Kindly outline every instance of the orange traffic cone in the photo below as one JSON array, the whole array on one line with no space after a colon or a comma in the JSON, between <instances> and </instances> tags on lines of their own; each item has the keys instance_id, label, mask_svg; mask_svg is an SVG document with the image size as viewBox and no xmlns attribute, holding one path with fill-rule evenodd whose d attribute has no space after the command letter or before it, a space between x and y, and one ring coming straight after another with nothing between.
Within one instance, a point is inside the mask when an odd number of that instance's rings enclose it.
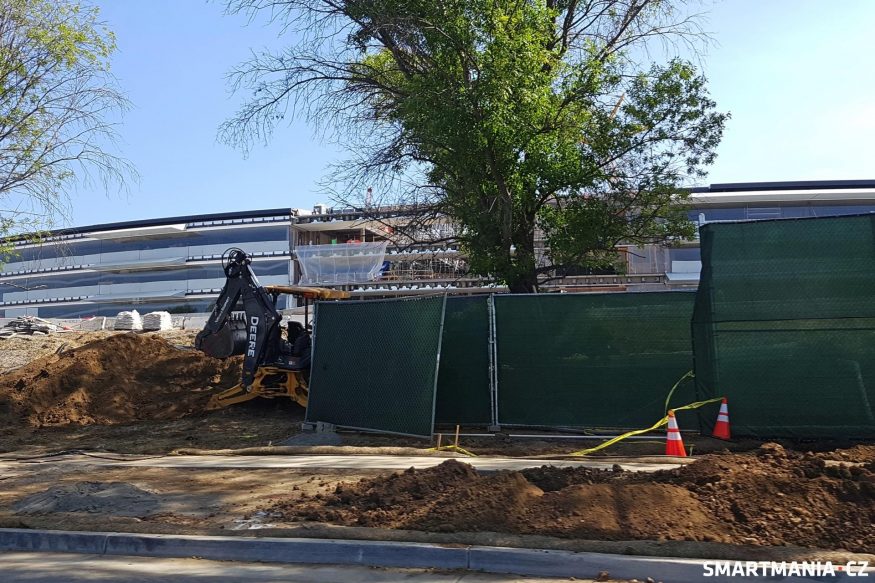
<instances>
[{"instance_id":1,"label":"orange traffic cone","mask_svg":"<svg viewBox=\"0 0 875 583\"><path fill-rule=\"evenodd\" d=\"M670 410L668 413L668 422L666 448L666 455L683 457L687 456L683 443L679 428L675 416L674 411Z\"/></svg>"},{"instance_id":2,"label":"orange traffic cone","mask_svg":"<svg viewBox=\"0 0 875 583\"><path fill-rule=\"evenodd\" d=\"M728 410L728 403L727 398L724 397L719 410L717 420L714 427L713 436L720 439L729 440L730 438L730 428Z\"/></svg>"}]
</instances>

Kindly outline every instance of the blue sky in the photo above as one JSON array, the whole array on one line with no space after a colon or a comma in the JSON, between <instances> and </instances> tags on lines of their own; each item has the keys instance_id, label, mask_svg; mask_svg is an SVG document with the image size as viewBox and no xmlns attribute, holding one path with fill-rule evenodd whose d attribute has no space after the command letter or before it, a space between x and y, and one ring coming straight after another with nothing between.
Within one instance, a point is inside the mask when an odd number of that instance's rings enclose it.
<instances>
[{"instance_id":1,"label":"blue sky","mask_svg":"<svg viewBox=\"0 0 875 583\"><path fill-rule=\"evenodd\" d=\"M322 142L304 122L278 128L268 147L256 146L248 156L216 141L217 126L234 112L238 98L231 96L225 76L230 68L247 57L250 49L281 45L276 28L238 16L223 16L221 2L197 0L97 0L104 19L116 33L119 49L113 60L113 70L133 106L120 127L123 155L133 162L142 178L125 194L107 194L97 189L81 188L74 195L71 226L176 215L207 213L259 208L308 207L327 198L318 191L318 182L341 152ZM732 182L875 178L873 159L875 128L875 38L871 26L875 19L875 1L759 0L722 0L711 6L705 27L716 40L701 60L712 94L720 109L732 114L707 183Z\"/></svg>"}]
</instances>

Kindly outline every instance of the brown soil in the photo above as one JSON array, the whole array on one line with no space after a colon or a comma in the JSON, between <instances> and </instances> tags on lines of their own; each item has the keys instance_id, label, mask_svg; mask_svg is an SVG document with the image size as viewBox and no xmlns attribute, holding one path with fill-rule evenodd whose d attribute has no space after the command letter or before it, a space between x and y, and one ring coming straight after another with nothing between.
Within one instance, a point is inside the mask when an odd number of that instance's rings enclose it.
<instances>
[{"instance_id":1,"label":"brown soil","mask_svg":"<svg viewBox=\"0 0 875 583\"><path fill-rule=\"evenodd\" d=\"M114 425L82 425L74 424L45 427L15 426L0 426L0 452L15 452L14 457L37 456L70 449L137 454L163 454L178 450L219 450L266 446L278 443L299 432L305 410L287 399L257 399L236 406L180 419L162 420L146 420Z\"/></svg>"},{"instance_id":2,"label":"brown soil","mask_svg":"<svg viewBox=\"0 0 875 583\"><path fill-rule=\"evenodd\" d=\"M533 470L480 475L470 467L453 459L427 470L405 472L336 486L333 493L295 496L268 509L290 520L320 521L346 525L445 532L486 531L609 540L641 539L703 541L761 545L793 545L873 553L875 544L875 465L828 465L818 456L787 451L777 444L767 444L751 454L713 455L678 469L650 474L545 467Z\"/></svg>"},{"instance_id":3,"label":"brown soil","mask_svg":"<svg viewBox=\"0 0 875 583\"><path fill-rule=\"evenodd\" d=\"M23 462L0 462L0 527L154 533L410 541L454 545L481 545L657 556L670 556L733 560L830 560L836 563L851 560L868 560L875 565L875 555L852 555L846 551L813 549L789 545L775 547L678 540L598 540L500 532L436 532L301 522L299 518L288 519L271 510L279 502L288 503L290 496L305 494L307 500L332 497L340 483L344 490L350 483L388 473L374 470L336 469L314 474L312 470L248 469L136 467L103 467L91 464L59 462L48 459ZM526 479L543 490L550 489L545 479L560 477L554 484L559 486L567 473L551 469L526 472ZM623 474L595 473L608 484Z\"/></svg>"},{"instance_id":4,"label":"brown soil","mask_svg":"<svg viewBox=\"0 0 875 583\"><path fill-rule=\"evenodd\" d=\"M871 552L875 547L875 463L855 465L828 465L819 456L788 451L776 444L765 444L752 454L710 457L676 471L659 473L655 479L666 479L691 491L712 513L732 527L733 536L749 538L752 543L778 545L787 542L804 546L817 546Z\"/></svg>"},{"instance_id":5,"label":"brown soil","mask_svg":"<svg viewBox=\"0 0 875 583\"><path fill-rule=\"evenodd\" d=\"M0 373L5 373L25 365L37 359L76 348L93 341L107 338L111 336L129 333L108 330L96 331L80 331L76 329L44 335L18 335L10 337L0 336ZM179 347L192 347L197 330L185 329L173 329L165 331L138 333L147 336L158 336Z\"/></svg>"},{"instance_id":6,"label":"brown soil","mask_svg":"<svg viewBox=\"0 0 875 583\"><path fill-rule=\"evenodd\" d=\"M860 444L847 449L837 450L833 452L819 453L819 457L828 460L833 460L842 462L857 463L866 463L875 462L875 445L866 445Z\"/></svg>"},{"instance_id":7,"label":"brown soil","mask_svg":"<svg viewBox=\"0 0 875 583\"><path fill-rule=\"evenodd\" d=\"M329 471L315 479L311 472L255 468L241 469L118 467L111 468L82 464L33 463L11 464L0 469L0 527L15 526L37 528L49 526L72 530L117 530L119 517L127 517L120 529L127 530L138 524L137 532L199 532L209 528L214 535L226 531L258 531L258 508L290 490L315 493L344 479L357 479L375 472L342 471L337 475Z\"/></svg>"},{"instance_id":8,"label":"brown soil","mask_svg":"<svg viewBox=\"0 0 875 583\"><path fill-rule=\"evenodd\" d=\"M240 363L238 359L217 360L191 350L180 349L158 335L130 334L116 334L89 342L79 347L37 358L28 364L0 376L0 425L40 427L70 424L86 425L126 423L141 420L161 420L178 419L202 410L211 395L238 382Z\"/></svg>"}]
</instances>

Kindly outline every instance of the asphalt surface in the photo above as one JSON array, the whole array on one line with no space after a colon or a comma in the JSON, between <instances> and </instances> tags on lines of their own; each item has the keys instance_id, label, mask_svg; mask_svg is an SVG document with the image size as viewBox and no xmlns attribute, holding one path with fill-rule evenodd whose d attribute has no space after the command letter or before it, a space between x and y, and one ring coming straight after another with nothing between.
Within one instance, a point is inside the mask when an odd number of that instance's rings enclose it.
<instances>
[{"instance_id":1,"label":"asphalt surface","mask_svg":"<svg viewBox=\"0 0 875 583\"><path fill-rule=\"evenodd\" d=\"M0 552L0 577L4 583L20 582L35 583L119 582L134 583L235 583L268 582L323 583L366 583L389 582L422 583L554 583L568 579L525 578L516 576L413 569L390 569L366 567L319 565L292 565L253 563L146 557L33 552Z\"/></svg>"},{"instance_id":2,"label":"asphalt surface","mask_svg":"<svg viewBox=\"0 0 875 583\"><path fill-rule=\"evenodd\" d=\"M402 470L412 467L422 469L438 465L449 458L424 456L362 455L358 456L324 455L213 456L171 456L140 458L127 458L111 454L99 455L72 455L54 456L20 461L0 460L0 473L12 472L33 464L78 464L105 467L151 467L174 468L231 469L275 468L324 470ZM650 472L680 467L681 464L626 461L562 460L486 457L455 458L481 471L518 470L546 465L558 467L583 467L607 469L619 464L624 470Z\"/></svg>"}]
</instances>

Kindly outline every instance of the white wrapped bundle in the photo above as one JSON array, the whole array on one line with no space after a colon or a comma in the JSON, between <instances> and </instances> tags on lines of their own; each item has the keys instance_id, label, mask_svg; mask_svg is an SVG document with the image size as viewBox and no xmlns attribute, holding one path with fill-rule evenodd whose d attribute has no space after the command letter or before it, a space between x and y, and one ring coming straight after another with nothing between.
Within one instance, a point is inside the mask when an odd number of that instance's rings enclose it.
<instances>
[{"instance_id":1,"label":"white wrapped bundle","mask_svg":"<svg viewBox=\"0 0 875 583\"><path fill-rule=\"evenodd\" d=\"M172 319L170 313L165 311L149 312L143 317L142 328L147 331L162 331L172 329Z\"/></svg>"},{"instance_id":2,"label":"white wrapped bundle","mask_svg":"<svg viewBox=\"0 0 875 583\"><path fill-rule=\"evenodd\" d=\"M143 323L140 314L135 310L132 311L124 311L119 313L116 317L114 326L114 330L143 330Z\"/></svg>"}]
</instances>

